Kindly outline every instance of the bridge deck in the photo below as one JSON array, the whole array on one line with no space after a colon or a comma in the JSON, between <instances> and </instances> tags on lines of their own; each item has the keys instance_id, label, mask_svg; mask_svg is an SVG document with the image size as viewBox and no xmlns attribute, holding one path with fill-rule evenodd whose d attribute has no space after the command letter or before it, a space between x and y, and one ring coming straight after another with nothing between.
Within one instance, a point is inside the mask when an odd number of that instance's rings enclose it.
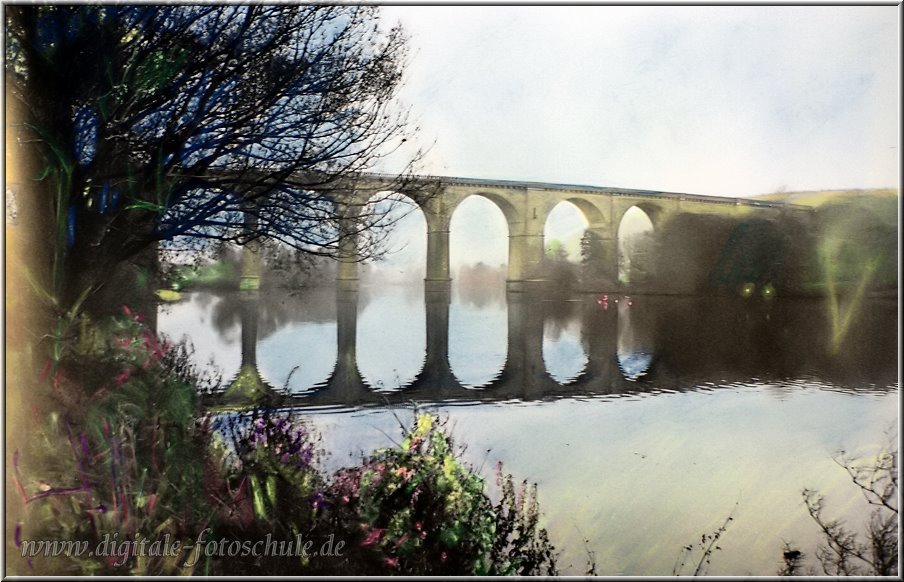
<instances>
[{"instance_id":1,"label":"bridge deck","mask_svg":"<svg viewBox=\"0 0 904 582\"><path fill-rule=\"evenodd\" d=\"M588 193L616 196L662 199L676 199L704 203L738 205L771 208L785 208L812 212L812 207L803 205L749 198L708 195L598 186L527 181L487 179L430 175L412 176L414 182L494 188L531 189ZM387 183L397 181L399 177L386 174L368 173L362 175L367 178Z\"/></svg>"}]
</instances>

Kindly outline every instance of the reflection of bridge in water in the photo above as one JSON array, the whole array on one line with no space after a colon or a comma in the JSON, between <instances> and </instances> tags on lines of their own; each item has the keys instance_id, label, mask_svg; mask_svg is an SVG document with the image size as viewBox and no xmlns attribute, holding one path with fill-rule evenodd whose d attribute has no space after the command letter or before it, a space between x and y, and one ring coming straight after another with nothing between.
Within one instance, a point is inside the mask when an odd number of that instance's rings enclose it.
<instances>
[{"instance_id":1,"label":"reflection of bridge in water","mask_svg":"<svg viewBox=\"0 0 904 582\"><path fill-rule=\"evenodd\" d=\"M842 354L829 353L824 302L817 300L746 301L738 298L676 298L638 297L630 308L623 297L620 303L585 297L583 301L567 303L573 311L564 317L579 316L586 366L570 382L557 382L547 369L543 354L544 326L549 317L562 317L563 301L548 300L536 293L507 293L507 353L503 368L493 379L477 389L460 383L449 363L449 331L450 292L425 292L426 341L423 365L413 380L394 389L373 389L360 373L357 360L358 290L336 291L337 361L328 380L312 390L294 393L268 385L257 370L257 336L260 293L243 292L241 303L242 341L242 369L253 373L266 395L262 403L284 406L359 406L415 402L428 403L548 399L683 390L705 385L759 380L816 377L839 384L840 389L851 390L894 384L896 377L895 303L886 301L866 311ZM208 397L210 406L243 407L255 402L227 393Z\"/></svg>"}]
</instances>

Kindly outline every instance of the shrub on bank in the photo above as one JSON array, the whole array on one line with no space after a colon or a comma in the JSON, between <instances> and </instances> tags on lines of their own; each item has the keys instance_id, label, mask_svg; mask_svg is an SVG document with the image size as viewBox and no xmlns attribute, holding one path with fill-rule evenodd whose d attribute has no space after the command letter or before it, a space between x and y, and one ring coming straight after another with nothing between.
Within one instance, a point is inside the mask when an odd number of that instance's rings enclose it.
<instances>
[{"instance_id":1,"label":"shrub on bank","mask_svg":"<svg viewBox=\"0 0 904 582\"><path fill-rule=\"evenodd\" d=\"M526 482L516 496L511 475L503 475L498 466L497 484L502 488L500 501L494 506L488 496L484 480L461 460L451 438L438 417L420 414L398 448L377 451L359 466L339 471L334 478L332 494L337 516L346 524L358 524L354 546L365 549L362 561L379 573L434 575L516 575L556 574L555 556L546 531L538 527L538 507L535 489L528 489Z\"/></svg>"}]
</instances>

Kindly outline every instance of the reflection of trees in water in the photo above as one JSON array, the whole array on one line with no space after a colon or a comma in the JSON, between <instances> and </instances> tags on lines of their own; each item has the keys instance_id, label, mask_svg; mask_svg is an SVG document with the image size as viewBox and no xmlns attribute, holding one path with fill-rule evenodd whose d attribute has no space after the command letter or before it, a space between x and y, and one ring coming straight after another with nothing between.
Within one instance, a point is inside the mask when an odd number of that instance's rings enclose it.
<instances>
[{"instance_id":1,"label":"reflection of trees in water","mask_svg":"<svg viewBox=\"0 0 904 582\"><path fill-rule=\"evenodd\" d=\"M357 303L359 312L363 311L374 299L379 299L389 294L400 293L407 303L411 303L423 301L424 289L423 278L418 283L406 284L390 284L386 285L364 284L361 285L357 294Z\"/></svg>"},{"instance_id":2,"label":"reflection of trees in water","mask_svg":"<svg viewBox=\"0 0 904 582\"><path fill-rule=\"evenodd\" d=\"M852 333L841 352L833 355L828 346L828 309L825 301L806 299L749 300L727 297L650 298L637 299L644 302L644 307L655 311L655 344L658 355L657 376L683 382L722 381L744 381L751 378L767 379L814 378L860 388L871 383L883 385L895 382L897 367L896 303L892 301L872 301L852 325ZM632 318L641 312L632 312Z\"/></svg>"},{"instance_id":3,"label":"reflection of trees in water","mask_svg":"<svg viewBox=\"0 0 904 582\"><path fill-rule=\"evenodd\" d=\"M506 291L504 285L488 286L469 286L453 285L453 289L455 293L455 300L459 303L468 305L472 305L478 308L484 308L505 305L506 299Z\"/></svg>"},{"instance_id":4,"label":"reflection of trees in water","mask_svg":"<svg viewBox=\"0 0 904 582\"><path fill-rule=\"evenodd\" d=\"M479 308L491 306L504 305L505 301L507 268L504 264L494 268L479 261L473 265L461 265L455 272L452 286L455 296L455 300L460 303L472 305Z\"/></svg>"},{"instance_id":5,"label":"reflection of trees in water","mask_svg":"<svg viewBox=\"0 0 904 582\"><path fill-rule=\"evenodd\" d=\"M234 292L218 295L203 293L199 294L207 303L214 297L219 297L219 301L211 309L211 323L218 333L225 336L242 323L242 309L248 309L252 302L257 313L258 327L258 340L264 339L283 327L296 322L327 322L336 320L335 291L332 287L311 287L300 292L277 289L261 292L255 297Z\"/></svg>"},{"instance_id":6,"label":"reflection of trees in water","mask_svg":"<svg viewBox=\"0 0 904 582\"><path fill-rule=\"evenodd\" d=\"M193 298L200 308L207 309L211 302L218 296L212 293L202 292L193 294Z\"/></svg>"},{"instance_id":7,"label":"reflection of trees in water","mask_svg":"<svg viewBox=\"0 0 904 582\"><path fill-rule=\"evenodd\" d=\"M219 301L215 304L211 310L211 323L220 336L224 337L230 334L233 330L241 325L241 316L242 304L237 293L228 293L218 297ZM200 293L196 295L200 297L208 296L203 299L207 301L216 296L212 293Z\"/></svg>"},{"instance_id":8,"label":"reflection of trees in water","mask_svg":"<svg viewBox=\"0 0 904 582\"><path fill-rule=\"evenodd\" d=\"M566 332L570 326L577 325L580 329L581 321L580 315L581 305L581 301L555 300L543 299L544 324L543 331L545 337L554 340L558 340L562 334Z\"/></svg>"},{"instance_id":9,"label":"reflection of trees in water","mask_svg":"<svg viewBox=\"0 0 904 582\"><path fill-rule=\"evenodd\" d=\"M787 330L793 313L776 309L777 305L760 300L748 301L732 297L688 297L654 301L657 313L655 334L656 344L662 353L661 366L667 368L669 375L684 381L740 381L753 377L791 377L809 357L804 346L793 345L793 338L781 330ZM801 322L800 332L806 337L812 335L813 329Z\"/></svg>"},{"instance_id":10,"label":"reflection of trees in water","mask_svg":"<svg viewBox=\"0 0 904 582\"><path fill-rule=\"evenodd\" d=\"M358 264L358 274L362 289L366 287L370 288L373 287L379 288L387 286L414 287L422 285L425 275L423 269L396 269L391 266L366 263Z\"/></svg>"}]
</instances>

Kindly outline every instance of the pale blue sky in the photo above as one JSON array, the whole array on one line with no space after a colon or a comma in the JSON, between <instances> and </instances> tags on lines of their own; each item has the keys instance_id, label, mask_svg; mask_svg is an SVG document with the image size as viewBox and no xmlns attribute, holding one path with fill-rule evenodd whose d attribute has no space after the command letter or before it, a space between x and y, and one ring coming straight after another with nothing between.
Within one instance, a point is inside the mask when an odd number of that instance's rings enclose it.
<instances>
[{"instance_id":1,"label":"pale blue sky","mask_svg":"<svg viewBox=\"0 0 904 582\"><path fill-rule=\"evenodd\" d=\"M399 19L411 36L412 57L402 95L420 124L422 143L436 142L423 169L430 173L468 177L546 181L736 196L786 190L896 186L900 180L899 9L895 6L719 6L546 6L392 6L383 8L388 23Z\"/></svg>"}]
</instances>

